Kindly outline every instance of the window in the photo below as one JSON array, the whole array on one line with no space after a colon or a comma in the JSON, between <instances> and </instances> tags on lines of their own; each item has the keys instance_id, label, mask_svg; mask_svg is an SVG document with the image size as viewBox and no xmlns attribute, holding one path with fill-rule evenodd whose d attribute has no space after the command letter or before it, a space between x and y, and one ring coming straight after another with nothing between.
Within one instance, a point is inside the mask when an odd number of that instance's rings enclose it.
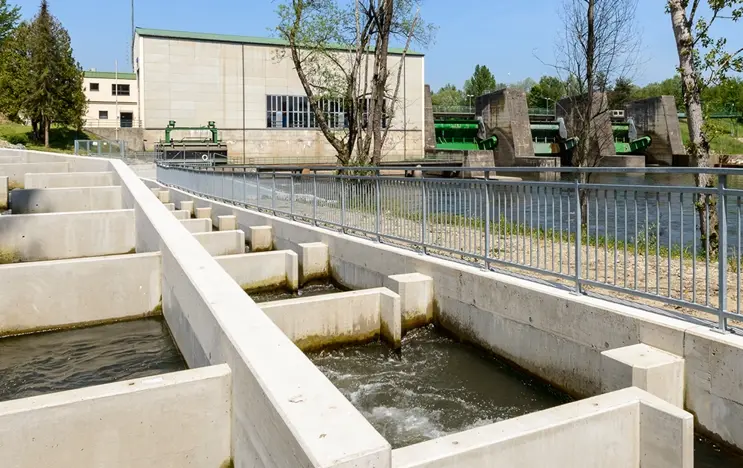
<instances>
[{"instance_id":1,"label":"window","mask_svg":"<svg viewBox=\"0 0 743 468\"><path fill-rule=\"evenodd\" d=\"M90 83L90 90L91 92L94 91L96 92L99 91L99 83Z\"/></svg>"},{"instance_id":2,"label":"window","mask_svg":"<svg viewBox=\"0 0 743 468\"><path fill-rule=\"evenodd\" d=\"M108 111L99 111L99 119L104 120L104 119L108 119Z\"/></svg>"},{"instance_id":3,"label":"window","mask_svg":"<svg viewBox=\"0 0 743 468\"><path fill-rule=\"evenodd\" d=\"M112 95L117 96L129 96L130 94L130 85L126 84L112 84Z\"/></svg>"},{"instance_id":4,"label":"window","mask_svg":"<svg viewBox=\"0 0 743 468\"><path fill-rule=\"evenodd\" d=\"M304 96L285 96L267 95L267 128L317 128L314 112L311 110L308 98ZM348 128L348 116L344 109L344 101L340 99L323 99L319 101L319 105L325 115L328 125L332 128ZM368 97L362 104L360 109L364 114L364 126L366 126L367 118L367 110L369 103ZM386 102L383 111L385 115L382 126L386 128Z\"/></svg>"}]
</instances>

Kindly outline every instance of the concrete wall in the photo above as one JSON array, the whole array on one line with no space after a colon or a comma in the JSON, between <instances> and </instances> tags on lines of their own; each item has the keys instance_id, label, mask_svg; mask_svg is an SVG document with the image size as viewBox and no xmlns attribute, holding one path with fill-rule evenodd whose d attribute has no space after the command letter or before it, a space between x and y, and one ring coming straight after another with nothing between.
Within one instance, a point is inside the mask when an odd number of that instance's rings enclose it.
<instances>
[{"instance_id":1,"label":"concrete wall","mask_svg":"<svg viewBox=\"0 0 743 468\"><path fill-rule=\"evenodd\" d=\"M121 188L116 186L108 187L82 187L43 189L31 189L15 190L11 193L10 206L13 214L67 212L117 210L122 208L121 197Z\"/></svg>"},{"instance_id":2,"label":"concrete wall","mask_svg":"<svg viewBox=\"0 0 743 468\"><path fill-rule=\"evenodd\" d=\"M273 251L268 252L216 257L217 261L234 280L245 290L252 290L283 287L292 290L298 290L298 255L292 251Z\"/></svg>"},{"instance_id":3,"label":"concrete wall","mask_svg":"<svg viewBox=\"0 0 743 468\"><path fill-rule=\"evenodd\" d=\"M34 189L80 187L114 186L112 172L92 172L88 173L78 172L74 173L51 173L38 173L26 174L25 179L24 188L29 189Z\"/></svg>"},{"instance_id":4,"label":"concrete wall","mask_svg":"<svg viewBox=\"0 0 743 468\"><path fill-rule=\"evenodd\" d=\"M592 113L598 117L593 120L591 154L606 156L616 156L616 151L608 106L608 99L606 93L594 93L591 105ZM556 104L556 118L564 118L569 137L580 137L585 125L583 115L584 110L588 107L588 97L585 95L580 97L570 97L559 100Z\"/></svg>"},{"instance_id":5,"label":"concrete wall","mask_svg":"<svg viewBox=\"0 0 743 468\"><path fill-rule=\"evenodd\" d=\"M600 394L601 351L642 343L686 358L686 409L695 414L696 427L709 435L743 449L743 393L737 391L737 382L743 381L743 369L737 363L743 362L743 336L717 334L706 327L586 296L578 296L560 289L443 260L425 256L409 251L204 199L171 188L171 197L176 200L196 200L199 206L212 206L212 216L236 215L240 230L256 224L273 226L275 246L280 249L297 249L300 243L321 242L328 244L333 277L351 289L381 287L388 275L418 272L433 278L438 322L462 338L504 357L574 395L590 396Z\"/></svg>"},{"instance_id":6,"label":"concrete wall","mask_svg":"<svg viewBox=\"0 0 743 468\"><path fill-rule=\"evenodd\" d=\"M152 313L159 303L161 295L161 268L160 255L156 253L130 255L6 265L0 266L0 283L4 287L0 300L0 336L123 319L141 317Z\"/></svg>"},{"instance_id":7,"label":"concrete wall","mask_svg":"<svg viewBox=\"0 0 743 468\"><path fill-rule=\"evenodd\" d=\"M87 114L85 118L87 125L93 125L97 126L106 125L113 127L116 123L119 116L116 112L129 112L133 113L133 120L139 120L137 101L138 95L138 81L129 77L128 74L123 76L108 78L104 78L84 76L84 91L88 104ZM128 85L130 89L130 96L116 96L113 92L112 86L113 84ZM99 121L99 111L108 111L108 119ZM90 85L94 83L98 84L98 91L92 91Z\"/></svg>"},{"instance_id":8,"label":"concrete wall","mask_svg":"<svg viewBox=\"0 0 743 468\"><path fill-rule=\"evenodd\" d=\"M476 115L481 116L490 133L498 136L498 145L495 158L497 166L515 166L515 158L525 156L533 156L534 152L526 96L524 90L508 88L476 98Z\"/></svg>"},{"instance_id":9,"label":"concrete wall","mask_svg":"<svg viewBox=\"0 0 743 468\"><path fill-rule=\"evenodd\" d=\"M674 164L674 156L685 156L686 152L681 135L677 106L673 96L661 96L627 103L625 107L625 116L633 118L639 136L649 136L653 139L650 146L645 152L649 163L669 165Z\"/></svg>"},{"instance_id":10,"label":"concrete wall","mask_svg":"<svg viewBox=\"0 0 743 468\"><path fill-rule=\"evenodd\" d=\"M424 113L425 122L424 120L425 143L424 147L425 151L435 150L436 146L435 126L432 101L432 93L430 85L425 85L424 93L425 105Z\"/></svg>"},{"instance_id":11,"label":"concrete wall","mask_svg":"<svg viewBox=\"0 0 743 468\"><path fill-rule=\"evenodd\" d=\"M9 182L10 186L22 187L25 179L25 174L30 173L37 173L41 172L45 173L64 172L69 172L69 165L65 162L45 163L26 163L4 164L0 164L0 176L5 176L9 177Z\"/></svg>"},{"instance_id":12,"label":"concrete wall","mask_svg":"<svg viewBox=\"0 0 743 468\"><path fill-rule=\"evenodd\" d=\"M91 133L103 139L114 141L117 140L126 142L127 150L134 151L146 151L148 147L151 149L154 143L165 137L163 131L158 139L148 142L145 141L145 131L141 128L118 128L85 127L86 132Z\"/></svg>"},{"instance_id":13,"label":"concrete wall","mask_svg":"<svg viewBox=\"0 0 743 468\"><path fill-rule=\"evenodd\" d=\"M115 210L113 211L94 211L74 213L58 213L0 216L0 247L16 253L21 261L50 260L131 253L135 246L135 222L133 210Z\"/></svg>"},{"instance_id":14,"label":"concrete wall","mask_svg":"<svg viewBox=\"0 0 743 468\"><path fill-rule=\"evenodd\" d=\"M599 163L599 167L628 167L641 168L646 166L646 156L628 155L619 155L615 156L606 156L602 157Z\"/></svg>"},{"instance_id":15,"label":"concrete wall","mask_svg":"<svg viewBox=\"0 0 743 468\"><path fill-rule=\"evenodd\" d=\"M0 459L6 467L58 467L62 468L95 467L119 468L132 467L151 468L192 466L197 467L226 467L230 463L231 376L228 366L209 367L126 381L0 403Z\"/></svg>"},{"instance_id":16,"label":"concrete wall","mask_svg":"<svg viewBox=\"0 0 743 468\"><path fill-rule=\"evenodd\" d=\"M498 466L531 468L552 467L579 467L628 468L652 467L657 468L693 468L693 416L639 389L630 388L534 413L402 448L393 451L393 467L398 468L453 468L458 467L479 468Z\"/></svg>"}]
</instances>

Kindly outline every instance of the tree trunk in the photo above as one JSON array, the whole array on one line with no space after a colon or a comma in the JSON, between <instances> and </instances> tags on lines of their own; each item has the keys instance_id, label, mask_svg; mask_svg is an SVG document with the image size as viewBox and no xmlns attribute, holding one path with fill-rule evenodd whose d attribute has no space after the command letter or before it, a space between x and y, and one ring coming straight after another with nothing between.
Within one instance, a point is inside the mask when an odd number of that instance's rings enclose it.
<instances>
[{"instance_id":1,"label":"tree trunk","mask_svg":"<svg viewBox=\"0 0 743 468\"><path fill-rule=\"evenodd\" d=\"M46 148L49 148L50 144L49 143L49 137L50 127L51 123L49 119L45 118L43 119L44 131L44 143Z\"/></svg>"},{"instance_id":2,"label":"tree trunk","mask_svg":"<svg viewBox=\"0 0 743 468\"><path fill-rule=\"evenodd\" d=\"M691 167L710 168L710 145L703 129L704 121L701 100L701 93L698 76L693 60L694 53L691 26L686 16L684 0L668 0L679 59L679 66L684 92L684 98L690 141L688 149ZM706 248L709 241L709 250L713 252L717 251L719 241L718 236L718 224L717 213L715 208L717 200L713 195L697 194L695 203L698 215L702 248ZM713 176L707 174L695 174L695 181L698 188L706 188L714 186Z\"/></svg>"},{"instance_id":3,"label":"tree trunk","mask_svg":"<svg viewBox=\"0 0 743 468\"><path fill-rule=\"evenodd\" d=\"M388 70L387 61L389 45L389 39L394 11L394 0L382 0L380 8L378 12L379 23L378 28L378 39L376 43L372 94L371 113L370 120L373 141L372 152L372 164L379 165L381 161L382 151L384 141L382 137L382 124L384 117L384 104L386 93Z\"/></svg>"}]
</instances>

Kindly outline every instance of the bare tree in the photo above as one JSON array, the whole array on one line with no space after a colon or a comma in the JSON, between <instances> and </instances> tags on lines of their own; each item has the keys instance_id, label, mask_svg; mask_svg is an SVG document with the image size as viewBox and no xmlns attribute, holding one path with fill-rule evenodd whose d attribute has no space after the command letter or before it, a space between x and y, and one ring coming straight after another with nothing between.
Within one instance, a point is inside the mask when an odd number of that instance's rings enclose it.
<instances>
[{"instance_id":1,"label":"bare tree","mask_svg":"<svg viewBox=\"0 0 743 468\"><path fill-rule=\"evenodd\" d=\"M279 6L280 23L276 30L288 42L291 59L308 99L316 124L335 151L338 161L344 165L378 164L381 160L383 147L396 112L403 65L411 43L425 44L431 37L432 27L421 23L419 19L418 0L355 0L351 2L339 0L288 0ZM406 46L395 54L399 59L391 69L389 63L389 48L391 40L404 40Z\"/></svg>"},{"instance_id":2,"label":"bare tree","mask_svg":"<svg viewBox=\"0 0 743 468\"><path fill-rule=\"evenodd\" d=\"M715 40L711 37L711 27L719 20L739 21L743 16L743 0L707 0L712 15L709 20L702 18L700 11L701 0L668 0L667 10L670 14L679 57L679 70L681 77L690 141L687 148L690 166L705 168L711 167L709 139L707 135L702 103L702 89L707 86L724 80L729 71L743 71L743 46L732 52L725 52L727 40L723 38ZM702 245L706 247L708 240L711 251L716 251L718 247L718 221L715 207L716 199L713 195L697 194L696 202ZM695 179L697 187L705 188L713 186L713 178L708 174L696 174ZM702 76L706 71L707 77Z\"/></svg>"},{"instance_id":3,"label":"bare tree","mask_svg":"<svg viewBox=\"0 0 743 468\"><path fill-rule=\"evenodd\" d=\"M565 81L569 96L558 111L566 116L566 123L571 135L579 138L579 143L572 156L572 165L578 167L597 167L605 155L612 153L613 144L608 103L606 93L608 84L620 77L630 77L637 65L637 53L640 43L640 36L635 26L636 0L563 0L561 14L564 26L563 33L557 45L557 63L555 67L560 77ZM591 174L583 173L579 175L581 182L588 182ZM581 193L581 203L584 213L586 205L585 193Z\"/></svg>"}]
</instances>

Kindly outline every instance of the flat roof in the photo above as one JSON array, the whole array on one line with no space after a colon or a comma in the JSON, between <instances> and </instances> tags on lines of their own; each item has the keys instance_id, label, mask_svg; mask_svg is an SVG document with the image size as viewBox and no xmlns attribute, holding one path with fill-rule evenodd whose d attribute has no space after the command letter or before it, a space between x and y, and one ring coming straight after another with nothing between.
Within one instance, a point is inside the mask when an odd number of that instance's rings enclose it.
<instances>
[{"instance_id":1,"label":"flat roof","mask_svg":"<svg viewBox=\"0 0 743 468\"><path fill-rule=\"evenodd\" d=\"M111 72L89 71L84 71L84 77L87 78L112 79L131 80L136 80L136 74L127 72Z\"/></svg>"},{"instance_id":2,"label":"flat roof","mask_svg":"<svg viewBox=\"0 0 743 468\"><path fill-rule=\"evenodd\" d=\"M136 34L145 37L155 37L192 40L233 43L257 45L279 46L288 47L289 43L285 39L232 35L191 32L141 28L137 27ZM400 55L403 53L403 49L399 48L389 48L389 54ZM425 56L422 53L409 50L405 55L412 56ZM337 50L348 50L348 47L338 45L330 47ZM369 51L373 51L372 47Z\"/></svg>"}]
</instances>

